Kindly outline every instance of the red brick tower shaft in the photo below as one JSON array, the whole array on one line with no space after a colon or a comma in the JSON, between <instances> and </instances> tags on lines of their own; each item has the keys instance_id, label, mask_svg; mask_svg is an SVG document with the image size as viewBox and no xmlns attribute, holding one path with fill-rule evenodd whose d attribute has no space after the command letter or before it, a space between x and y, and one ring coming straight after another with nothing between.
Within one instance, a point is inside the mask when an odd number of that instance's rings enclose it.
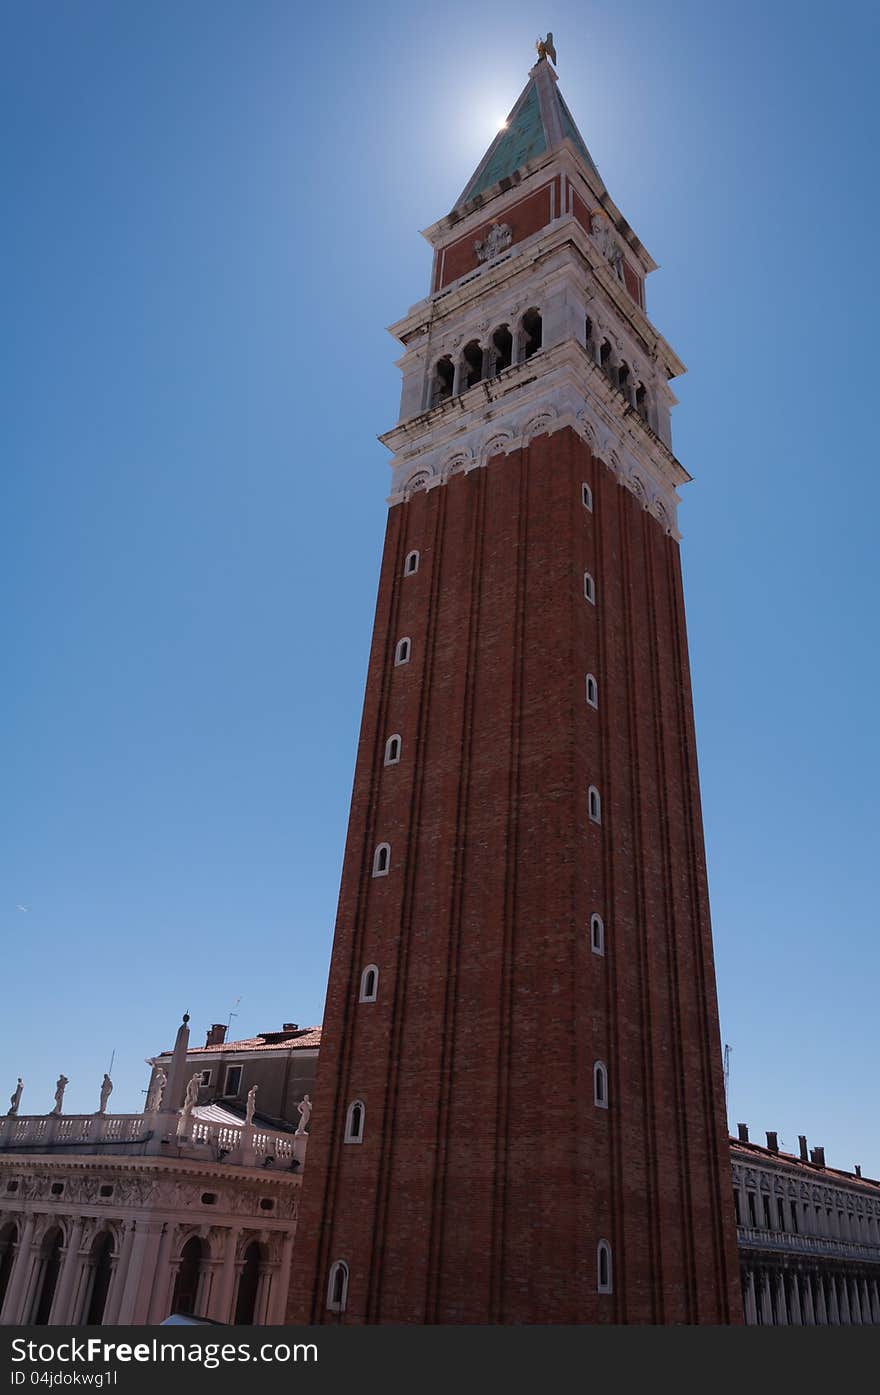
<instances>
[{"instance_id":1,"label":"red brick tower shaft","mask_svg":"<svg viewBox=\"0 0 880 1395\"><path fill-rule=\"evenodd\" d=\"M642 280L654 263L609 198L543 59L452 215L433 228L436 290L394 329L406 347L401 424L385 438L395 453L394 476L330 976L313 1124L295 1252L292 1321L364 1323L726 1323L741 1320L709 912L675 510L675 485L688 478L668 447L669 378L682 366L644 316Z\"/></svg>"}]
</instances>

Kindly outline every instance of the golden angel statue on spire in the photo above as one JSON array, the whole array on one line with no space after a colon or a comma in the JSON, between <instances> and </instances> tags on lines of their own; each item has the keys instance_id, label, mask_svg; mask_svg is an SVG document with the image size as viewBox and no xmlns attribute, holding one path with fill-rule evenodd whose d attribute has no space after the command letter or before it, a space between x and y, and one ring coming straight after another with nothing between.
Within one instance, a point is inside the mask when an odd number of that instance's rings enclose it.
<instances>
[{"instance_id":1,"label":"golden angel statue on spire","mask_svg":"<svg viewBox=\"0 0 880 1395\"><path fill-rule=\"evenodd\" d=\"M557 60L552 31L548 31L545 39L540 39L536 41L536 48L539 61L543 59L549 59L555 65Z\"/></svg>"}]
</instances>

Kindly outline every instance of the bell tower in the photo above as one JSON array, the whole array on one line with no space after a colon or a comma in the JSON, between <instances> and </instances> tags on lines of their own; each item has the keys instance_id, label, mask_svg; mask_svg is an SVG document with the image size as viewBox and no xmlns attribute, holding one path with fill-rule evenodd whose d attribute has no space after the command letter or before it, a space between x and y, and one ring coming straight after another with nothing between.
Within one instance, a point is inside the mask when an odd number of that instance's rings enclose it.
<instances>
[{"instance_id":1,"label":"bell tower","mask_svg":"<svg viewBox=\"0 0 880 1395\"><path fill-rule=\"evenodd\" d=\"M291 1321L362 1323L732 1323L741 1316L711 935L677 529L677 488L690 478L670 448L671 381L684 366L646 316L644 283L656 264L610 197L561 94L549 35L516 105L451 212L424 233L434 250L431 290L391 330L403 346L400 421L382 438L392 454L389 511L328 990L311 1141L294 1260Z\"/></svg>"}]
</instances>

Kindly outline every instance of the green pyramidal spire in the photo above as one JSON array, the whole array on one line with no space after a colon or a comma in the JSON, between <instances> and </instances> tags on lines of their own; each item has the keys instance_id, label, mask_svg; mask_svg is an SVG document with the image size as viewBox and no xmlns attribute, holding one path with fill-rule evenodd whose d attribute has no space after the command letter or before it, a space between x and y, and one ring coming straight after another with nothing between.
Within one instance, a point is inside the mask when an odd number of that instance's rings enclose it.
<instances>
[{"instance_id":1,"label":"green pyramidal spire","mask_svg":"<svg viewBox=\"0 0 880 1395\"><path fill-rule=\"evenodd\" d=\"M504 179L508 179L537 157L561 144L564 139L570 140L591 170L598 173L586 145L558 89L557 76L547 56L543 54L530 73L528 83L519 97L505 123L486 153L456 204L456 208L468 203Z\"/></svg>"}]
</instances>

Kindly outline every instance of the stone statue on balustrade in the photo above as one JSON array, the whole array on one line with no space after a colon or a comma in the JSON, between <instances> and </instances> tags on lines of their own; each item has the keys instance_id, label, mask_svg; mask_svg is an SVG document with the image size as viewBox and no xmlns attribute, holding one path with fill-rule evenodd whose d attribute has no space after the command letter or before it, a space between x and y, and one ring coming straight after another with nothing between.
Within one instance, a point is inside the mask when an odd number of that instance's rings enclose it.
<instances>
[{"instance_id":1,"label":"stone statue on balustrade","mask_svg":"<svg viewBox=\"0 0 880 1395\"><path fill-rule=\"evenodd\" d=\"M259 1086L255 1084L250 1087L248 1092L246 1104L245 1125L252 1126L255 1110L256 1094Z\"/></svg>"},{"instance_id":2,"label":"stone statue on balustrade","mask_svg":"<svg viewBox=\"0 0 880 1395\"><path fill-rule=\"evenodd\" d=\"M187 1086L183 1104L183 1113L186 1118L191 1114L193 1109L197 1103L199 1091L202 1082L201 1071L192 1076Z\"/></svg>"},{"instance_id":3,"label":"stone statue on balustrade","mask_svg":"<svg viewBox=\"0 0 880 1395\"><path fill-rule=\"evenodd\" d=\"M312 1110L312 1106L309 1095L307 1092L297 1107L300 1118L300 1122L297 1128L295 1136L302 1136L306 1134L309 1121Z\"/></svg>"},{"instance_id":4,"label":"stone statue on balustrade","mask_svg":"<svg viewBox=\"0 0 880 1395\"><path fill-rule=\"evenodd\" d=\"M54 1108L50 1112L50 1116L57 1116L61 1114L64 1094L66 1088L69 1082L68 1076L60 1074L56 1083Z\"/></svg>"},{"instance_id":5,"label":"stone statue on balustrade","mask_svg":"<svg viewBox=\"0 0 880 1395\"><path fill-rule=\"evenodd\" d=\"M106 1113L107 1103L110 1095L113 1089L113 1084L108 1072L105 1071L100 1089L100 1099L99 1108L96 1114L103 1115Z\"/></svg>"},{"instance_id":6,"label":"stone statue on balustrade","mask_svg":"<svg viewBox=\"0 0 880 1395\"><path fill-rule=\"evenodd\" d=\"M17 1116L23 1090L23 1080L19 1077L14 1091L10 1098L10 1107L7 1113L8 1118Z\"/></svg>"},{"instance_id":7,"label":"stone statue on balustrade","mask_svg":"<svg viewBox=\"0 0 880 1395\"><path fill-rule=\"evenodd\" d=\"M159 1111L167 1079L166 1072L160 1068L155 1073L147 1097L145 1108L145 1113L154 1113Z\"/></svg>"}]
</instances>

